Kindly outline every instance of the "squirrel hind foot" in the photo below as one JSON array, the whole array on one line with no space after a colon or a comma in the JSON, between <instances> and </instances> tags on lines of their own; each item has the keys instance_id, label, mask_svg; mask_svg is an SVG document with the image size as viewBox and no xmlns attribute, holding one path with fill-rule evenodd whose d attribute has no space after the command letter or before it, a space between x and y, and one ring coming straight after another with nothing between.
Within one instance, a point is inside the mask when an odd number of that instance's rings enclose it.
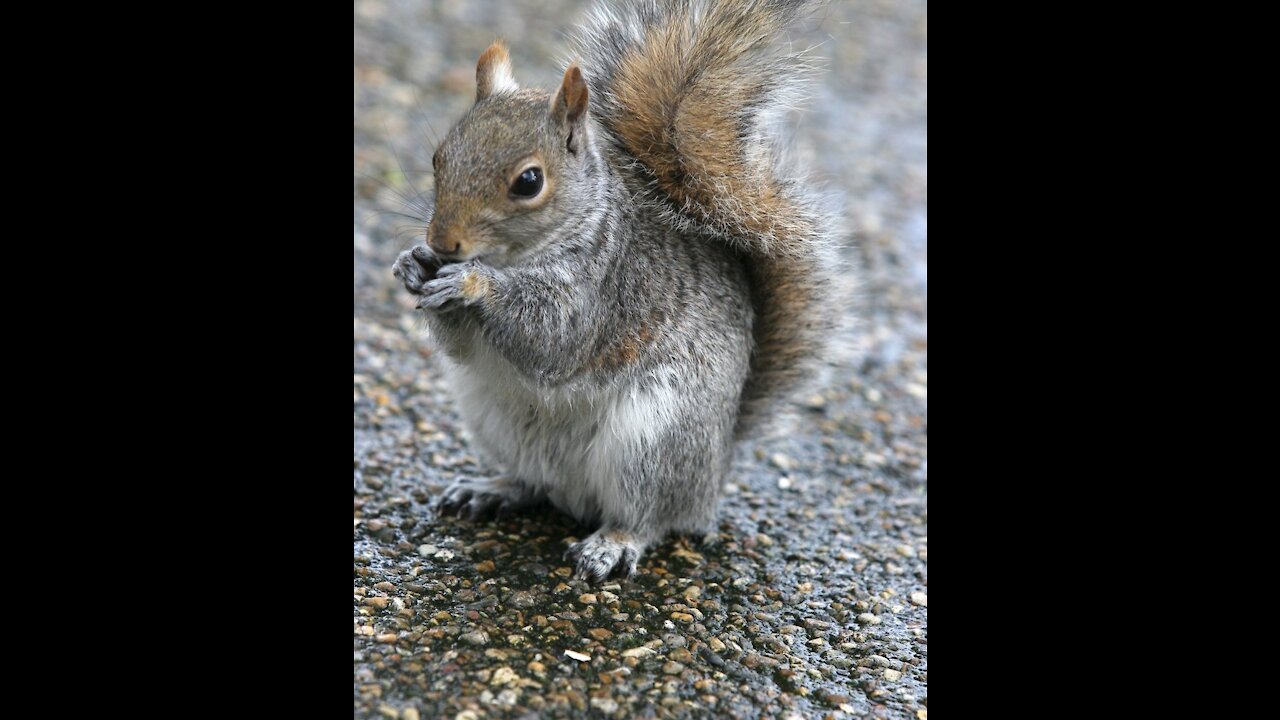
<instances>
[{"instance_id":1,"label":"squirrel hind foot","mask_svg":"<svg viewBox=\"0 0 1280 720\"><path fill-rule=\"evenodd\" d=\"M504 477L489 479L482 478L470 479L465 478L454 482L439 496L435 506L438 515L466 516L472 522L492 515L499 518L510 513L538 503L538 498L519 483Z\"/></svg>"},{"instance_id":2,"label":"squirrel hind foot","mask_svg":"<svg viewBox=\"0 0 1280 720\"><path fill-rule=\"evenodd\" d=\"M574 578L584 580L592 585L613 577L628 579L635 573L638 560L645 547L645 543L635 535L620 531L602 528L587 538L571 545L563 556L576 564Z\"/></svg>"}]
</instances>

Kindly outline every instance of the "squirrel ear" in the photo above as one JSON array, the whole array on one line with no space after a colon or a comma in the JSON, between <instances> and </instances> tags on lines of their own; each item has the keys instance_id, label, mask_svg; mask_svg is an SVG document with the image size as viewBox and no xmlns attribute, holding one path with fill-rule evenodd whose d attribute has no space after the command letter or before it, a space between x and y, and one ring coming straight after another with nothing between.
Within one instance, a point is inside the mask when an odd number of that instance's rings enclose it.
<instances>
[{"instance_id":1,"label":"squirrel ear","mask_svg":"<svg viewBox=\"0 0 1280 720\"><path fill-rule=\"evenodd\" d=\"M579 148L579 142L587 111L589 94L587 84L576 62L566 70L561 86L552 101L551 114L554 121L560 125L568 125L569 132L566 144L568 150L576 154Z\"/></svg>"},{"instance_id":2,"label":"squirrel ear","mask_svg":"<svg viewBox=\"0 0 1280 720\"><path fill-rule=\"evenodd\" d=\"M499 40L491 44L481 55L478 60L476 73L477 81L477 101L483 99L496 92L513 92L520 89L513 76L509 56L503 41Z\"/></svg>"}]
</instances>

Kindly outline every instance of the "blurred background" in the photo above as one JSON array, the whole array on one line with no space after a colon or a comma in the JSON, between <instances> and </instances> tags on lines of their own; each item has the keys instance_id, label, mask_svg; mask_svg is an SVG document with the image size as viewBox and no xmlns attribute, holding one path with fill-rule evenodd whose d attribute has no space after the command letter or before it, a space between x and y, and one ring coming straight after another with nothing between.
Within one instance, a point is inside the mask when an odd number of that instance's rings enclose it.
<instances>
[{"instance_id":1,"label":"blurred background","mask_svg":"<svg viewBox=\"0 0 1280 720\"><path fill-rule=\"evenodd\" d=\"M486 626L518 611L520 626L536 615L580 624L587 613L561 605L554 578L564 535L586 532L560 516L522 518L491 526L435 519L427 508L429 497L459 474L486 474L466 444L409 296L389 271L397 253L424 240L423 216L435 143L473 103L476 58L493 39L505 38L520 85L555 88L567 62L565 35L590 4L585 0L356 0L354 23L354 335L356 550L356 715L399 717L576 714L586 707L619 717L699 700L731 716L844 713L848 716L927 717L927 628L924 599L927 588L927 8L925 0L836 0L791 32L790 43L813 50L824 66L790 128L800 162L842 203L846 253L859 269L861 290L846 310L854 320L820 392L805 401L805 413L794 435L748 446L722 503L722 541L715 551L692 551L702 562L680 566L678 539L651 550L634 582L616 591L623 615L629 599L665 611L656 619L639 612L604 629L640 643L632 624L643 617L648 636L670 641L612 685L596 677L621 663L603 639L589 673L563 667L562 643L507 644L511 629ZM691 628L665 629L666 605L678 601L706 614ZM733 682L718 680L727 670L701 664L696 652L706 646L743 672ZM512 668L526 683L492 683L497 666ZM507 606L527 590L538 599L516 611ZM701 606L683 594L689 584L705 589ZM695 650L692 661L670 658L672 646ZM639 705L622 699L619 682L637 694ZM482 631L489 643L468 645Z\"/></svg>"}]
</instances>

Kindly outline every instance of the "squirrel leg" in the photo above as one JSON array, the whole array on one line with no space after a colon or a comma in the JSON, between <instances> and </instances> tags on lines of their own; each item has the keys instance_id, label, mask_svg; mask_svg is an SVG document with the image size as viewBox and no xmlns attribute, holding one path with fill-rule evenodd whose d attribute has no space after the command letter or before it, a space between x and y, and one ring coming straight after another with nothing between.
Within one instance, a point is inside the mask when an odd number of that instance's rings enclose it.
<instances>
[{"instance_id":1,"label":"squirrel leg","mask_svg":"<svg viewBox=\"0 0 1280 720\"><path fill-rule=\"evenodd\" d=\"M540 384L555 385L579 374L591 359L595 331L609 314L596 310L591 280L575 275L567 275L538 268L507 268L499 270L480 265L473 268L465 289L466 300L475 306L485 338L524 375Z\"/></svg>"},{"instance_id":2,"label":"squirrel leg","mask_svg":"<svg viewBox=\"0 0 1280 720\"><path fill-rule=\"evenodd\" d=\"M629 577L635 572L638 559L649 543L649 539L637 533L610 528L606 526L579 542L572 544L565 553L565 558L576 563L575 578L583 579L590 583L597 583L614 576Z\"/></svg>"},{"instance_id":3,"label":"squirrel leg","mask_svg":"<svg viewBox=\"0 0 1280 720\"><path fill-rule=\"evenodd\" d=\"M439 496L436 506L437 512L461 515L465 513L472 522L491 513L497 516L539 503L543 499L540 494L518 480L504 476L492 478L466 478L455 481Z\"/></svg>"}]
</instances>

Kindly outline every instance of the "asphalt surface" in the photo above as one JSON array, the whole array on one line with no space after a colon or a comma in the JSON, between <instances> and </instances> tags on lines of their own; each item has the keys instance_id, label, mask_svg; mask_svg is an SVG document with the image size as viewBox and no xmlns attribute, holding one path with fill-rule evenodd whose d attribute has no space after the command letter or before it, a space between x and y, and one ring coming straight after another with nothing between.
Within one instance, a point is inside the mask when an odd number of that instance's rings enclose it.
<instances>
[{"instance_id":1,"label":"asphalt surface","mask_svg":"<svg viewBox=\"0 0 1280 720\"><path fill-rule=\"evenodd\" d=\"M466 110L474 95L474 60L495 36L508 40L518 81L552 88L562 71L563 36L588 3L565 0L525 3L460 0L429 2L358 0L355 4L354 343L354 713L356 717L442 718L535 717L927 717L927 3L837 2L792 36L827 62L794 131L799 157L844 204L849 259L860 267L861 291L846 309L852 321L819 392L804 401L793 433L744 445L724 491L719 535L709 546L674 537L646 552L634 579L593 587L570 579L564 548L592 531L549 509L478 523L433 515L430 498L457 477L490 475L469 447L410 298L389 271L397 252L423 240L417 194L427 192L433 143Z\"/></svg>"}]
</instances>

